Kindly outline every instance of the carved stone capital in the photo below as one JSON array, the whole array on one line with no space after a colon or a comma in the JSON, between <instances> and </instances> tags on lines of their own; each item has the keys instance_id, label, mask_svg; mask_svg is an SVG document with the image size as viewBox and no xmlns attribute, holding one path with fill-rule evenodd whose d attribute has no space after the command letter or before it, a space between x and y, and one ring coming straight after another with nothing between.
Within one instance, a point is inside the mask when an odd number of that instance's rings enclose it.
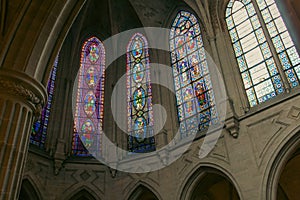
<instances>
[{"instance_id":1,"label":"carved stone capital","mask_svg":"<svg viewBox=\"0 0 300 200\"><path fill-rule=\"evenodd\" d=\"M239 137L238 136L239 130L239 122L237 118L233 116L234 117L231 117L225 120L225 127L226 129L230 134L232 136L235 138Z\"/></svg>"},{"instance_id":2,"label":"carved stone capital","mask_svg":"<svg viewBox=\"0 0 300 200\"><path fill-rule=\"evenodd\" d=\"M109 170L112 178L115 178L117 175L118 170L114 169L110 167L109 166Z\"/></svg>"},{"instance_id":3,"label":"carved stone capital","mask_svg":"<svg viewBox=\"0 0 300 200\"><path fill-rule=\"evenodd\" d=\"M57 139L56 152L55 150L54 159L54 171L55 175L58 175L60 170L61 170L63 166L63 162L65 161L66 157L65 150L64 152L65 146L65 142L66 144L65 140L61 139Z\"/></svg>"},{"instance_id":4,"label":"carved stone capital","mask_svg":"<svg viewBox=\"0 0 300 200\"><path fill-rule=\"evenodd\" d=\"M9 98L9 96L17 99L25 103L31 107L36 118L40 115L41 111L45 104L47 96L47 94L44 86L35 79L27 75L27 74L16 71L5 69L1 69L0 72L0 92L1 96Z\"/></svg>"},{"instance_id":5,"label":"carved stone capital","mask_svg":"<svg viewBox=\"0 0 300 200\"><path fill-rule=\"evenodd\" d=\"M217 41L216 40L216 36L215 35L211 35L207 37L209 38L208 39L210 43L213 42Z\"/></svg>"},{"instance_id":6,"label":"carved stone capital","mask_svg":"<svg viewBox=\"0 0 300 200\"><path fill-rule=\"evenodd\" d=\"M225 121L224 126L225 124L225 129L229 132L232 137L237 138L239 133L239 121L234 109L233 102L229 97L226 101L227 112L226 114Z\"/></svg>"}]
</instances>

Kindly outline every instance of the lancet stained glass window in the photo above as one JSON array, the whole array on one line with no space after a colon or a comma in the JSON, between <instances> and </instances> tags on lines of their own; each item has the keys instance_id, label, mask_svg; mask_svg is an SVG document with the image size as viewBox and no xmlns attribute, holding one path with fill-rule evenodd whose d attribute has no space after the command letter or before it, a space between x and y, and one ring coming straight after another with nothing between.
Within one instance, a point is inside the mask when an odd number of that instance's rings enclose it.
<instances>
[{"instance_id":1,"label":"lancet stained glass window","mask_svg":"<svg viewBox=\"0 0 300 200\"><path fill-rule=\"evenodd\" d=\"M279 94L284 92L284 83L283 79L287 78L290 84L288 87L296 87L299 83L299 57L297 52L281 17L274 0L259 0L255 1L247 0L231 0L228 4L226 12L226 21L235 53L246 92L251 107L266 101L274 97ZM280 76L281 66L275 65L277 57L283 67L286 77ZM278 55L273 55L271 49L275 49ZM258 12L254 4L257 4L259 8ZM260 21L260 14L264 21ZM264 31L264 26L267 30L267 32ZM271 40L268 42L269 37Z\"/></svg>"},{"instance_id":2,"label":"lancet stained glass window","mask_svg":"<svg viewBox=\"0 0 300 200\"><path fill-rule=\"evenodd\" d=\"M153 136L153 124L152 101L152 96L150 80L150 72L148 48L148 44L146 38L140 33L135 33L132 37L128 45L127 50L127 78L128 110L128 128L129 132L128 141L128 148L130 152L139 153L150 152L155 150L155 140Z\"/></svg>"},{"instance_id":3,"label":"lancet stained glass window","mask_svg":"<svg viewBox=\"0 0 300 200\"><path fill-rule=\"evenodd\" d=\"M185 11L180 11L177 15L173 23L170 34L170 40L171 60L175 85L178 115L182 137L192 134L194 134L199 130L205 130L211 123L215 124L218 120L215 104L214 94L208 68L205 51L203 44L199 23L194 15Z\"/></svg>"},{"instance_id":4,"label":"lancet stained glass window","mask_svg":"<svg viewBox=\"0 0 300 200\"><path fill-rule=\"evenodd\" d=\"M103 126L103 114L104 92L105 66L105 51L104 46L100 40L95 37L91 37L82 46L80 66L79 73L75 115L74 122L74 129L72 145L72 149L73 155L81 156L92 155L101 155L101 137Z\"/></svg>"},{"instance_id":5,"label":"lancet stained glass window","mask_svg":"<svg viewBox=\"0 0 300 200\"><path fill-rule=\"evenodd\" d=\"M57 56L55 60L54 64L51 70L50 75L47 86L47 90L48 98L46 105L43 109L40 118L33 124L32 131L30 138L30 143L39 146L40 148L44 148L46 138L47 134L48 123L51 109L54 92L55 83L57 70L59 56Z\"/></svg>"}]
</instances>

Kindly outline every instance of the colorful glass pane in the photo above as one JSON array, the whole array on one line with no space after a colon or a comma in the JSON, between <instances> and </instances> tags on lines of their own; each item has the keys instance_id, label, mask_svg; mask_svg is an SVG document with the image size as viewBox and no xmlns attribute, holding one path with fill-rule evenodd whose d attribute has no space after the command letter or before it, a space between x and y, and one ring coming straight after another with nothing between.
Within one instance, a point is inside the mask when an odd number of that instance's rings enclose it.
<instances>
[{"instance_id":1,"label":"colorful glass pane","mask_svg":"<svg viewBox=\"0 0 300 200\"><path fill-rule=\"evenodd\" d=\"M191 13L184 11L180 11L177 15L173 23L170 33L170 41L171 59L176 93L178 117L180 124L181 137L184 137L195 133L199 130L204 130L212 123L212 119L214 119L214 124L217 120L217 114L213 118L211 115L210 109L215 106L214 99L214 95L211 86L211 82L202 40L200 27L196 17ZM228 22L233 23L229 18Z\"/></svg>"},{"instance_id":2,"label":"colorful glass pane","mask_svg":"<svg viewBox=\"0 0 300 200\"><path fill-rule=\"evenodd\" d=\"M103 114L104 92L105 64L105 50L103 45L99 39L95 37L92 37L85 41L82 47L78 83L75 114L74 119L74 129L72 145L72 153L77 156L100 155L101 153L101 137L103 125Z\"/></svg>"},{"instance_id":3,"label":"colorful glass pane","mask_svg":"<svg viewBox=\"0 0 300 200\"><path fill-rule=\"evenodd\" d=\"M138 63L134 65L133 70L133 80L137 83L141 82L143 80L144 76L144 65L142 63Z\"/></svg>"},{"instance_id":4,"label":"colorful glass pane","mask_svg":"<svg viewBox=\"0 0 300 200\"><path fill-rule=\"evenodd\" d=\"M254 8L255 7L251 1L244 1L230 0L227 6L227 12L226 17L227 27L229 31L236 57L240 70L247 96L251 107L266 101L271 98L272 98L283 91L283 85L277 83L281 81L277 68L273 60L269 44L266 41L266 37L261 27L261 23L258 19L257 14ZM265 10L262 14L264 19L270 21L271 15ZM283 48L279 40L277 49ZM231 24L228 19L233 21ZM244 17L242 21L240 16ZM270 28L273 26L269 23ZM237 32L237 35L232 33ZM236 14L238 11L239 15ZM275 77L277 77L276 82Z\"/></svg>"},{"instance_id":5,"label":"colorful glass pane","mask_svg":"<svg viewBox=\"0 0 300 200\"><path fill-rule=\"evenodd\" d=\"M97 69L96 71L95 67L91 66L91 67L87 69L85 77L86 77L86 81L87 85L91 88L95 87L95 86L97 82Z\"/></svg>"},{"instance_id":6,"label":"colorful glass pane","mask_svg":"<svg viewBox=\"0 0 300 200\"><path fill-rule=\"evenodd\" d=\"M44 148L47 134L48 123L51 109L54 92L55 83L57 70L59 56L57 56L55 60L54 64L52 68L48 82L47 89L48 99L46 104L39 119L33 124L32 130L30 138L30 143L40 147L40 148Z\"/></svg>"},{"instance_id":7,"label":"colorful glass pane","mask_svg":"<svg viewBox=\"0 0 300 200\"><path fill-rule=\"evenodd\" d=\"M148 44L146 39L141 33L135 33L132 37L128 45L127 50L127 78L128 110L128 128L129 132L128 143L128 151L135 153L141 153L150 152L155 150L155 142L153 134L153 125L152 102L152 95L150 81L150 71L148 49Z\"/></svg>"},{"instance_id":8,"label":"colorful glass pane","mask_svg":"<svg viewBox=\"0 0 300 200\"><path fill-rule=\"evenodd\" d=\"M89 91L85 97L84 100L84 110L87 116L90 117L93 115L96 109L96 104L95 106L96 100L95 94L91 91Z\"/></svg>"}]
</instances>

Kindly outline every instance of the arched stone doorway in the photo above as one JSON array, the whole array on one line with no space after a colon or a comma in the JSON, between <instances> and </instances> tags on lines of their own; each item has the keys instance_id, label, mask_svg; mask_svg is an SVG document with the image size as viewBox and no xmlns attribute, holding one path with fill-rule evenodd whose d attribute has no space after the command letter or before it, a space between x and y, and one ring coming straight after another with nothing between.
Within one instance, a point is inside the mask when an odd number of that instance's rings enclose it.
<instances>
[{"instance_id":1,"label":"arched stone doorway","mask_svg":"<svg viewBox=\"0 0 300 200\"><path fill-rule=\"evenodd\" d=\"M137 187L132 193L129 198L129 200L158 200L158 199L154 193L149 189L146 187L142 185L141 185Z\"/></svg>"},{"instance_id":2,"label":"arched stone doorway","mask_svg":"<svg viewBox=\"0 0 300 200\"><path fill-rule=\"evenodd\" d=\"M95 200L97 199L93 197L87 190L84 189L80 191L71 197L70 200Z\"/></svg>"},{"instance_id":3,"label":"arched stone doorway","mask_svg":"<svg viewBox=\"0 0 300 200\"><path fill-rule=\"evenodd\" d=\"M224 177L220 175L211 173L208 173L204 175L204 176L199 182L195 188L192 192L191 196L191 200L238 200L239 198L236 190L230 181L228 180Z\"/></svg>"},{"instance_id":4,"label":"arched stone doorway","mask_svg":"<svg viewBox=\"0 0 300 200\"><path fill-rule=\"evenodd\" d=\"M38 200L40 199L38 193L35 189L34 187L28 179L26 179L22 181L21 190L19 196L19 200Z\"/></svg>"},{"instance_id":5,"label":"arched stone doorway","mask_svg":"<svg viewBox=\"0 0 300 200\"><path fill-rule=\"evenodd\" d=\"M275 155L275 159L270 167L270 171L267 182L265 186L266 191L266 199L271 200L275 199L280 200L298 200L300 195L299 187L300 183L300 170L299 172L300 164L300 137L299 126L294 133L288 133L293 136L287 141L279 149L279 153Z\"/></svg>"},{"instance_id":6,"label":"arched stone doorway","mask_svg":"<svg viewBox=\"0 0 300 200\"><path fill-rule=\"evenodd\" d=\"M189 200L239 200L240 198L236 189L234 185L230 179L223 173L217 170L209 168L200 168L190 177L186 184L184 188L180 199L184 200L188 199Z\"/></svg>"},{"instance_id":7,"label":"arched stone doorway","mask_svg":"<svg viewBox=\"0 0 300 200\"><path fill-rule=\"evenodd\" d=\"M299 145L295 152L290 158L287 162L282 170L277 188L277 199L280 200L295 200L299 199L300 193L299 189L300 181L300 145Z\"/></svg>"}]
</instances>

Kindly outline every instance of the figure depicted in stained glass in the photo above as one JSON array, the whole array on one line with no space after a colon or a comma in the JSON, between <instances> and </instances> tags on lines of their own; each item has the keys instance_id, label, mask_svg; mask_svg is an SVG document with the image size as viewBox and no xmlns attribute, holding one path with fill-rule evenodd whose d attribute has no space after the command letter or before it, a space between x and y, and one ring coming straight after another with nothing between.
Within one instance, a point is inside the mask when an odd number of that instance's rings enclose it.
<instances>
[{"instance_id":1,"label":"figure depicted in stained glass","mask_svg":"<svg viewBox=\"0 0 300 200\"><path fill-rule=\"evenodd\" d=\"M193 51L194 50L196 46L196 42L193 38L194 33L193 30L191 30L187 32L187 37L186 35L187 39L188 44L187 42L187 44L189 51Z\"/></svg>"},{"instance_id":2,"label":"figure depicted in stained glass","mask_svg":"<svg viewBox=\"0 0 300 200\"><path fill-rule=\"evenodd\" d=\"M138 63L134 65L133 70L134 81L137 82L141 82L143 80L144 74L144 67L142 63Z\"/></svg>"},{"instance_id":3,"label":"figure depicted in stained glass","mask_svg":"<svg viewBox=\"0 0 300 200\"><path fill-rule=\"evenodd\" d=\"M179 59L182 58L185 52L184 40L183 37L179 37L176 43L177 48L178 46L177 53Z\"/></svg>"},{"instance_id":4,"label":"figure depicted in stained glass","mask_svg":"<svg viewBox=\"0 0 300 200\"><path fill-rule=\"evenodd\" d=\"M85 97L84 102L85 102L84 109L84 110L88 117L92 116L95 111L96 107L95 102L96 102L96 98L93 92L90 91Z\"/></svg>"},{"instance_id":5,"label":"figure depicted in stained glass","mask_svg":"<svg viewBox=\"0 0 300 200\"><path fill-rule=\"evenodd\" d=\"M97 71L93 66L89 68L88 69L86 72L86 81L89 87L91 88L95 87L95 86L97 82Z\"/></svg>"},{"instance_id":6,"label":"figure depicted in stained glass","mask_svg":"<svg viewBox=\"0 0 300 200\"><path fill-rule=\"evenodd\" d=\"M105 64L105 52L104 47L100 40L95 37L91 37L86 41L82 47L82 54L79 72L76 107L74 122L74 130L76 130L73 135L73 139L72 148L73 154L78 156L95 155L101 154L101 138L103 123L103 112L104 90Z\"/></svg>"},{"instance_id":7,"label":"figure depicted in stained glass","mask_svg":"<svg viewBox=\"0 0 300 200\"><path fill-rule=\"evenodd\" d=\"M192 100L193 96L193 92L191 88L186 88L184 93L183 96L184 96L183 98L186 103L185 106L186 115L189 116L191 116L192 115L194 110L193 108L193 104Z\"/></svg>"},{"instance_id":8,"label":"figure depicted in stained glass","mask_svg":"<svg viewBox=\"0 0 300 200\"><path fill-rule=\"evenodd\" d=\"M131 39L128 45L127 52L127 80L129 100L128 103L128 128L129 132L128 143L128 148L130 152L140 153L154 151L155 149L155 141L153 135L153 127L151 95L150 75L148 50L146 38L140 33L136 33Z\"/></svg>"},{"instance_id":9,"label":"figure depicted in stained glass","mask_svg":"<svg viewBox=\"0 0 300 200\"><path fill-rule=\"evenodd\" d=\"M186 71L186 70L188 66L187 61L185 60L181 60L183 61L179 61L179 63L178 68L179 68L178 72L182 72L181 73L185 71Z\"/></svg>"},{"instance_id":10,"label":"figure depicted in stained glass","mask_svg":"<svg viewBox=\"0 0 300 200\"><path fill-rule=\"evenodd\" d=\"M143 88L139 88L134 92L133 96L134 100L133 103L134 101L134 106L137 111L142 110L145 104L145 90L144 92Z\"/></svg>"},{"instance_id":11,"label":"figure depicted in stained glass","mask_svg":"<svg viewBox=\"0 0 300 200\"><path fill-rule=\"evenodd\" d=\"M201 33L196 17L191 13L184 11L180 11L174 20L170 34L170 39L171 57L175 86L177 103L178 117L180 124L180 129L183 137L195 133L199 130L203 130L208 127L208 126L213 118L215 123L218 117L216 112L211 116L210 108L211 110L215 104L209 104L210 101L214 101L212 88L211 87L211 82L204 49L200 33ZM209 91L211 96L207 95ZM203 79L207 81L199 81Z\"/></svg>"},{"instance_id":12,"label":"figure depicted in stained glass","mask_svg":"<svg viewBox=\"0 0 300 200\"><path fill-rule=\"evenodd\" d=\"M200 74L200 69L198 63L199 65L199 62L196 56L197 55L193 55L190 61L192 68L191 67L191 72L193 80L197 80L195 79L199 78Z\"/></svg>"},{"instance_id":13,"label":"figure depicted in stained glass","mask_svg":"<svg viewBox=\"0 0 300 200\"><path fill-rule=\"evenodd\" d=\"M188 71L184 71L183 73L182 71L182 75L181 78L182 76L181 82L182 80L182 86L184 86L190 82L190 80L189 76Z\"/></svg>"},{"instance_id":14,"label":"figure depicted in stained glass","mask_svg":"<svg viewBox=\"0 0 300 200\"><path fill-rule=\"evenodd\" d=\"M197 98L198 102L198 105L201 107L206 104L207 99L204 92L205 92L204 86L203 85L205 84L198 82L195 87L194 90L195 90L195 94Z\"/></svg>"},{"instance_id":15,"label":"figure depicted in stained glass","mask_svg":"<svg viewBox=\"0 0 300 200\"><path fill-rule=\"evenodd\" d=\"M145 135L147 134L145 134L147 130L147 128L146 130L147 125L146 121L144 117L140 117L136 119L135 124L135 136L138 142L143 142L145 138L144 134Z\"/></svg>"},{"instance_id":16,"label":"figure depicted in stained glass","mask_svg":"<svg viewBox=\"0 0 300 200\"><path fill-rule=\"evenodd\" d=\"M134 57L134 58L138 58L141 57L143 50L142 46L143 47L142 41L137 39L138 40L134 41L133 47L132 54Z\"/></svg>"},{"instance_id":17,"label":"figure depicted in stained glass","mask_svg":"<svg viewBox=\"0 0 300 200\"><path fill-rule=\"evenodd\" d=\"M98 45L94 43L93 42L90 46L89 58L92 63L94 63L98 60L99 56L99 50L97 46Z\"/></svg>"},{"instance_id":18,"label":"figure depicted in stained glass","mask_svg":"<svg viewBox=\"0 0 300 200\"><path fill-rule=\"evenodd\" d=\"M209 121L210 123L211 117L210 119L211 114L209 110L206 111L202 114L200 114L200 119L199 128L200 130L208 127L209 125Z\"/></svg>"},{"instance_id":19,"label":"figure depicted in stained glass","mask_svg":"<svg viewBox=\"0 0 300 200\"><path fill-rule=\"evenodd\" d=\"M82 133L81 137L82 141L87 149L89 149L92 145L92 134L94 134L95 128L92 121L91 120L87 120L82 126L82 130L81 128Z\"/></svg>"}]
</instances>

